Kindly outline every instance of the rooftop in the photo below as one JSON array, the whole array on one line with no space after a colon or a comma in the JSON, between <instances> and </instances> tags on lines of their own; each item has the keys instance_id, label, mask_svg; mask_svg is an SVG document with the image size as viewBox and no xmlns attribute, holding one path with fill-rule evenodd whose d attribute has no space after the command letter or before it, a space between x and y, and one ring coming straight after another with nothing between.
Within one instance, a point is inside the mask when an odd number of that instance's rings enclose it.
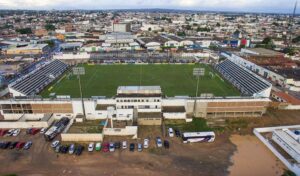
<instances>
[{"instance_id":1,"label":"rooftop","mask_svg":"<svg viewBox=\"0 0 300 176\"><path fill-rule=\"evenodd\" d=\"M297 141L285 131L281 130L274 130L274 133L278 136L290 147L296 152L299 154L300 154L300 143Z\"/></svg>"},{"instance_id":2,"label":"rooftop","mask_svg":"<svg viewBox=\"0 0 300 176\"><path fill-rule=\"evenodd\" d=\"M117 90L117 94L161 94L161 87L159 86L119 86Z\"/></svg>"},{"instance_id":3,"label":"rooftop","mask_svg":"<svg viewBox=\"0 0 300 176\"><path fill-rule=\"evenodd\" d=\"M242 49L242 51L247 52L249 55L251 51L252 53L253 54L263 56L280 56L284 55L283 53L267 49L263 48L249 48L245 49Z\"/></svg>"}]
</instances>

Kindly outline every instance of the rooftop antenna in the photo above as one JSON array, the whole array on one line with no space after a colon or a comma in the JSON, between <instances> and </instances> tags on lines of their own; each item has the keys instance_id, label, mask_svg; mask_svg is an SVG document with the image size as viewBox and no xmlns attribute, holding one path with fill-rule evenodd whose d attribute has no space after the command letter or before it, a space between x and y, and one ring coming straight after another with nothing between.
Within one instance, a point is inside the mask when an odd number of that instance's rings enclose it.
<instances>
[{"instance_id":1,"label":"rooftop antenna","mask_svg":"<svg viewBox=\"0 0 300 176\"><path fill-rule=\"evenodd\" d=\"M288 44L289 47L292 43L293 36L292 31L293 33L294 18L295 17L297 8L298 0L296 0L293 11L293 13L290 19L290 24L289 28L290 38Z\"/></svg>"}]
</instances>

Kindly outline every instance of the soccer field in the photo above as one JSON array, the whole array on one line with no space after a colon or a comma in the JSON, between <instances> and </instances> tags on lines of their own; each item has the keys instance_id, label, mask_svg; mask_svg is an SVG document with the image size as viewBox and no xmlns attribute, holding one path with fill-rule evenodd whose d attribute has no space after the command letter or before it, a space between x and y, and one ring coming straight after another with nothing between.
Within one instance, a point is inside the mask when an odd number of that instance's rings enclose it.
<instances>
[{"instance_id":1,"label":"soccer field","mask_svg":"<svg viewBox=\"0 0 300 176\"><path fill-rule=\"evenodd\" d=\"M233 96L240 95L239 91L226 81L221 79L221 77L207 65L186 65L188 64L180 65L169 64L163 65L88 65L84 64L86 74L81 77L83 97L89 98L92 96L104 96L111 97L116 95L117 87L120 86L134 86L143 85L141 86L157 85L161 86L164 95L171 97L172 96L182 96L184 95L195 96L195 94L197 83L197 78L192 75L193 68L198 67L203 67L206 71L205 76L200 78L199 89L199 95L202 93L212 93L216 96ZM45 89L41 94L44 97L48 97L50 93L56 93L56 95L69 95L73 98L80 97L79 86L77 76L73 75L69 72L64 75L63 78Z\"/></svg>"}]
</instances>

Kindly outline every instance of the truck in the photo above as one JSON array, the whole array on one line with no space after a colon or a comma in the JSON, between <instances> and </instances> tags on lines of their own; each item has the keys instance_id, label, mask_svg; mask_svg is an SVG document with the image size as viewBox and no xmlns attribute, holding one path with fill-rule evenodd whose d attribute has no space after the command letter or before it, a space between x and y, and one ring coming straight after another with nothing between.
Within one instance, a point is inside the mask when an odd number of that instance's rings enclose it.
<instances>
[{"instance_id":1,"label":"truck","mask_svg":"<svg viewBox=\"0 0 300 176\"><path fill-rule=\"evenodd\" d=\"M44 134L44 136L46 140L46 141L50 141L52 140L59 134L63 131L70 121L70 119L66 117L64 117L62 118L58 121L53 124Z\"/></svg>"}]
</instances>

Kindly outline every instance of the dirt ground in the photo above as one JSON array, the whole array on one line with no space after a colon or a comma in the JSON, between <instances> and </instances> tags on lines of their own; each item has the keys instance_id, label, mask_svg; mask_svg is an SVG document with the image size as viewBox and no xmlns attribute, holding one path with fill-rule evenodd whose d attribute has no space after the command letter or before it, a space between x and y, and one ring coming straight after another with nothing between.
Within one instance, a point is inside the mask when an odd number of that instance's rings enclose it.
<instances>
[{"instance_id":1,"label":"dirt ground","mask_svg":"<svg viewBox=\"0 0 300 176\"><path fill-rule=\"evenodd\" d=\"M272 176L281 176L286 168L280 160L276 158L276 156L261 142L254 136L246 135L248 136L232 135L229 139L237 146L237 150L234 154L231 159L232 159L233 165L229 168L230 176L252 176L254 175L259 176L263 176L267 175Z\"/></svg>"},{"instance_id":2,"label":"dirt ground","mask_svg":"<svg viewBox=\"0 0 300 176\"><path fill-rule=\"evenodd\" d=\"M150 148L139 152L130 152L128 150L118 150L112 153L93 152L89 153L85 150L81 156L77 156L66 154L61 154L57 155L51 148L49 143L45 142L41 134L34 136L26 135L24 130L18 137L1 137L1 140L11 141L26 140L33 140L33 147L28 151L18 151L15 149L0 150L0 175L12 173L24 176L74 176L125 175L175 175L183 175L187 176L191 175L228 175L227 169L230 164L230 157L236 148L229 140L229 136L225 134L217 137L217 140L213 143L183 144L179 138L168 139L170 142L170 150L155 147L154 137L161 136L160 127L152 127L151 131L141 129L143 137L150 137ZM142 142L142 139L127 141L130 142Z\"/></svg>"},{"instance_id":3,"label":"dirt ground","mask_svg":"<svg viewBox=\"0 0 300 176\"><path fill-rule=\"evenodd\" d=\"M155 137L159 136L163 137L160 127L139 127L139 135L140 139L133 140L126 137L128 143L134 142L136 143L141 142L145 137L150 138L150 148L139 152L130 152L128 150L118 150L113 153L109 153L95 152L89 153L85 150L81 156L77 156L66 154L56 154L51 148L49 142L46 142L41 134L34 136L26 135L24 129L18 137L0 137L0 141L22 141L33 140L33 146L29 151L6 150L0 150L0 175L13 173L22 176L99 176L103 175L107 176L122 175L127 176L131 175L162 176L172 175L197 176L218 176L229 175L231 170L231 175L244 175L250 171L261 170L264 175L277 175L281 173L281 170L277 168L282 166L266 148L256 140L249 140L247 136L240 136L239 140L230 140L231 134L251 134L254 127L258 127L278 125L291 125L300 123L300 111L270 111L262 118L250 119L246 119L246 127L239 130L226 130L222 133L218 131L215 142L207 143L183 144L179 138L165 138L170 141L170 150L155 147ZM105 138L104 141L112 141L121 140L124 138ZM255 158L262 161L258 168ZM235 123L232 129L237 129ZM240 168L237 172L234 168ZM272 173L268 172L273 168ZM253 175L260 175L259 173ZM266 165L266 168L262 167Z\"/></svg>"}]
</instances>

